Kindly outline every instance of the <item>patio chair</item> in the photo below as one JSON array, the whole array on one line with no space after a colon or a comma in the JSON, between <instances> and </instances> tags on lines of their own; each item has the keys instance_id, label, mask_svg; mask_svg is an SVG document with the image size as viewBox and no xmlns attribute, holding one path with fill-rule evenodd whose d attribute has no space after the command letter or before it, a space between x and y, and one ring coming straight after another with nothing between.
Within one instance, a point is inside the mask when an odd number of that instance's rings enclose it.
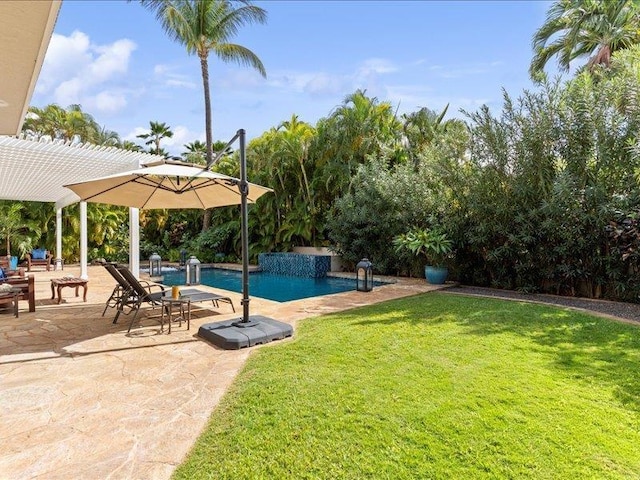
<instances>
[{"instance_id":1,"label":"patio chair","mask_svg":"<svg viewBox=\"0 0 640 480\"><path fill-rule=\"evenodd\" d=\"M32 275L25 275L23 269L19 275L6 277L0 280L0 284L5 283L11 284L14 288L18 288L22 291L18 297L19 300L28 300L29 312L35 312L35 277Z\"/></svg>"},{"instance_id":2,"label":"patio chair","mask_svg":"<svg viewBox=\"0 0 640 480\"><path fill-rule=\"evenodd\" d=\"M49 272L53 256L48 250L44 249L34 249L29 253L27 253L27 271L30 273L32 266L44 266Z\"/></svg>"},{"instance_id":3,"label":"patio chair","mask_svg":"<svg viewBox=\"0 0 640 480\"><path fill-rule=\"evenodd\" d=\"M118 308L121 302L126 299L129 291L132 287L124 278L121 273L117 269L117 264L113 263L108 263L104 264L105 268L117 282L110 296L107 300L102 314L103 318L108 308ZM112 323L117 323L118 313L116 315Z\"/></svg>"},{"instance_id":4,"label":"patio chair","mask_svg":"<svg viewBox=\"0 0 640 480\"><path fill-rule=\"evenodd\" d=\"M13 271L11 268L11 256L0 256L0 279L7 277L14 277L18 276L21 277L25 277L25 271L24 267L19 267Z\"/></svg>"},{"instance_id":5,"label":"patio chair","mask_svg":"<svg viewBox=\"0 0 640 480\"><path fill-rule=\"evenodd\" d=\"M114 321L115 324L120 313L124 313L124 308L129 308L129 312L125 314L134 313L128 328L127 332L130 332L131 328L137 317L141 306L145 303L149 304L154 307L162 304L161 299L164 294L166 288L164 285L145 282L145 285L139 281L127 267L122 266L116 268L121 275L130 287L126 293L125 297L119 302L118 312ZM152 292L152 288L159 288L161 291Z\"/></svg>"}]
</instances>

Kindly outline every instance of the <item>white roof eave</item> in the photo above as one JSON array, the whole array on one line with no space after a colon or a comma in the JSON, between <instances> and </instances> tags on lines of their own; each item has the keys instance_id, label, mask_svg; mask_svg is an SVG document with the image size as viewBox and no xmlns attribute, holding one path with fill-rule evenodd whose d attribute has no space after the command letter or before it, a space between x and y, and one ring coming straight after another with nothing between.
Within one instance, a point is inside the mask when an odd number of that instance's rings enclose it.
<instances>
[{"instance_id":1,"label":"white roof eave","mask_svg":"<svg viewBox=\"0 0 640 480\"><path fill-rule=\"evenodd\" d=\"M24 1L20 0L1 0L0 5L0 20L2 27L0 31L0 93L0 135L18 135L21 129L50 42L61 5L61 0Z\"/></svg>"}]
</instances>

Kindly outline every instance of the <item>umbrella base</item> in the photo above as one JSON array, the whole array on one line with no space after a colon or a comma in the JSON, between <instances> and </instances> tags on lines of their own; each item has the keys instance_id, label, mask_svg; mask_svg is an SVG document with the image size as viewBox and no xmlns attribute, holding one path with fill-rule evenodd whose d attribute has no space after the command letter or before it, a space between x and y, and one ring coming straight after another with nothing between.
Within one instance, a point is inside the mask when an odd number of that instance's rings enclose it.
<instances>
[{"instance_id":1,"label":"umbrella base","mask_svg":"<svg viewBox=\"0 0 640 480\"><path fill-rule=\"evenodd\" d=\"M259 315L254 315L249 317L249 322L243 322L236 320L231 320L215 322L204 324L199 328L198 335L219 347L223 349L230 350L239 349L282 339L293 335L293 330L292 325Z\"/></svg>"}]
</instances>

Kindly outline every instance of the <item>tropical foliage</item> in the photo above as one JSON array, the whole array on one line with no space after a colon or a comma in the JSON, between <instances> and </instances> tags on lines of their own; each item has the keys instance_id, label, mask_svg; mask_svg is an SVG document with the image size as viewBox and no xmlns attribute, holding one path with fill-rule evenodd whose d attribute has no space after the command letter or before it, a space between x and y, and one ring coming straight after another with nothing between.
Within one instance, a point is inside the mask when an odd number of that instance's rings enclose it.
<instances>
[{"instance_id":1,"label":"tropical foliage","mask_svg":"<svg viewBox=\"0 0 640 480\"><path fill-rule=\"evenodd\" d=\"M466 283L574 295L599 296L637 301L640 294L640 92L640 47L615 50L609 64L586 69L567 82L541 80L535 89L514 98L505 93L502 111L494 114L486 107L463 113L466 120L447 118L448 106L438 112L425 107L398 116L394 106L357 90L313 126L294 115L249 142L247 149L248 179L275 189L250 207L249 228L251 258L264 251L289 251L296 246L328 246L343 256L348 269L365 256L373 261L376 273L422 275L423 262L408 250L398 247L400 239L434 231L450 242L455 254L449 266L454 277ZM183 249L206 262L223 258L232 261L240 256L239 210L237 206L204 211L142 211L142 256L155 252L175 262ZM32 111L24 127L28 134L77 141L114 138L76 105L65 110L54 105ZM89 205L91 255L114 259L127 251L126 212L114 207ZM54 209L25 203L20 216L40 227L31 233L33 243L53 248ZM67 260L77 259L77 206L65 207L63 253ZM145 140L151 150L162 151L160 141L172 132L165 122L150 122L150 131ZM239 176L238 152L226 151L212 168L222 173ZM183 157L193 163L207 163L207 143L195 141L184 146ZM211 153L223 151L227 144L212 141ZM142 148L126 142L117 143L122 148Z\"/></svg>"},{"instance_id":2,"label":"tropical foliage","mask_svg":"<svg viewBox=\"0 0 640 480\"><path fill-rule=\"evenodd\" d=\"M568 70L572 61L588 56L587 68L592 69L598 65L610 66L611 56L615 51L628 48L640 43L640 9L636 0L614 0L610 1L594 0L556 0L548 10L546 21L535 34L533 39L534 55L530 68L531 77L537 78L551 58L556 57L561 70Z\"/></svg>"},{"instance_id":3,"label":"tropical foliage","mask_svg":"<svg viewBox=\"0 0 640 480\"><path fill-rule=\"evenodd\" d=\"M150 121L150 125L149 132L137 135L137 137L145 141L150 153L163 156L168 156L168 152L160 146L162 139L166 138L170 138L174 135L170 128L166 123L162 122Z\"/></svg>"}]
</instances>

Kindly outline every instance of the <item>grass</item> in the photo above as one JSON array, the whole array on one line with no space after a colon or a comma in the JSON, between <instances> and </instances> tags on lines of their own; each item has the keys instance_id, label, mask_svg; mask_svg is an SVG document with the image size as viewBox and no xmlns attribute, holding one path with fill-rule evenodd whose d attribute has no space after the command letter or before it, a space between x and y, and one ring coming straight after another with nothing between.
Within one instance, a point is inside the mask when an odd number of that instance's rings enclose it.
<instances>
[{"instance_id":1,"label":"grass","mask_svg":"<svg viewBox=\"0 0 640 480\"><path fill-rule=\"evenodd\" d=\"M255 351L187 458L173 476L178 479L324 479L577 478L640 478L640 328L564 309L502 300L461 297L443 293L432 293L308 320L300 323L293 341L278 343Z\"/></svg>"}]
</instances>

